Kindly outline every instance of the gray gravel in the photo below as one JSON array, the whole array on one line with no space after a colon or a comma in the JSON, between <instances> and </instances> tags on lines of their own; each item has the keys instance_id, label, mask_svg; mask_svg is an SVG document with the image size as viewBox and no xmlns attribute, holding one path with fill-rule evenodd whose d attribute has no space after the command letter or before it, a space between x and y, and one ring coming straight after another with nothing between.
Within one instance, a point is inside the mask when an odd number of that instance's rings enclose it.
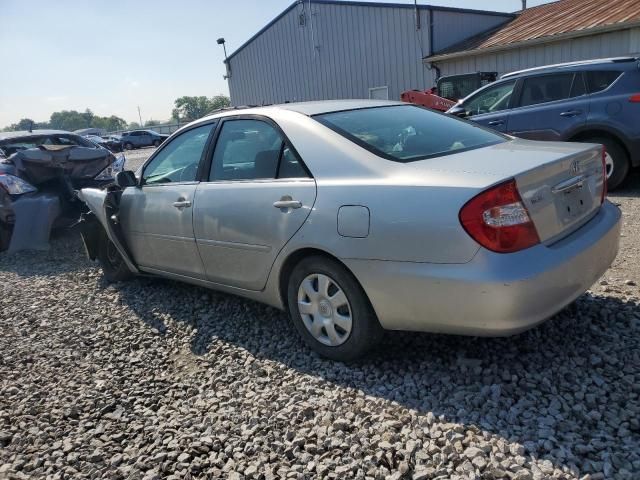
<instances>
[{"instance_id":1,"label":"gray gravel","mask_svg":"<svg viewBox=\"0 0 640 480\"><path fill-rule=\"evenodd\" d=\"M506 340L394 333L369 358L350 366L321 359L303 346L280 311L227 295L159 279L139 279L115 285L104 284L99 268L85 260L76 231L55 238L50 251L0 255L0 478L195 478L264 479L287 478L453 479L634 478L640 477L640 323L638 261L640 202L637 189L626 189L612 199L622 203L625 221L622 251L614 267L579 302L536 329Z\"/></svg>"}]
</instances>

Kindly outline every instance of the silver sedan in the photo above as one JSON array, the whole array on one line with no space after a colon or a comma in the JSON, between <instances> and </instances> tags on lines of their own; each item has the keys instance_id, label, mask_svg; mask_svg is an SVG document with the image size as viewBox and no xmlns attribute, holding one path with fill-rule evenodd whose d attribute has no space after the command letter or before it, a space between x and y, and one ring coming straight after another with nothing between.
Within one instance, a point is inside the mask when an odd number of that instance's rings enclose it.
<instances>
[{"instance_id":1,"label":"silver sedan","mask_svg":"<svg viewBox=\"0 0 640 480\"><path fill-rule=\"evenodd\" d=\"M89 256L100 261L107 280L120 281L140 273L157 275L244 296L288 311L299 334L312 349L332 359L349 360L360 356L380 339L384 330L404 330L473 335L509 335L528 329L553 315L589 288L610 266L618 251L621 212L606 200L602 145L535 142L505 136L468 122L411 105L389 102L353 100L302 103L218 112L182 128L163 144L137 172L121 172L115 189L83 189L80 195L92 211L83 217L83 236Z\"/></svg>"}]
</instances>

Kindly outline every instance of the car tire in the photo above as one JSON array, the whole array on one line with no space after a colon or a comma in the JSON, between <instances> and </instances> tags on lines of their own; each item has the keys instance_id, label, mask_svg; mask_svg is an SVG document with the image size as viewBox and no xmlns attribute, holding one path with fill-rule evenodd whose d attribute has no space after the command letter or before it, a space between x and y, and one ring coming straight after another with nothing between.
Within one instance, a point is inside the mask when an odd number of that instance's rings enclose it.
<instances>
[{"instance_id":1,"label":"car tire","mask_svg":"<svg viewBox=\"0 0 640 480\"><path fill-rule=\"evenodd\" d=\"M153 142L153 146L157 148L158 147L159 147L162 142L159 140L154 140Z\"/></svg>"},{"instance_id":2,"label":"car tire","mask_svg":"<svg viewBox=\"0 0 640 480\"><path fill-rule=\"evenodd\" d=\"M105 279L110 282L116 282L128 280L134 276L128 268L122 257L104 231L102 231L99 237L99 242L97 256L100 264L102 268Z\"/></svg>"},{"instance_id":3,"label":"car tire","mask_svg":"<svg viewBox=\"0 0 640 480\"><path fill-rule=\"evenodd\" d=\"M133 145L129 142L126 142L124 145L124 149L128 150L132 150L133 149Z\"/></svg>"},{"instance_id":4,"label":"car tire","mask_svg":"<svg viewBox=\"0 0 640 480\"><path fill-rule=\"evenodd\" d=\"M294 268L289 278L287 288L287 297L289 312L294 326L306 344L319 354L330 359L345 362L354 360L362 356L379 342L383 334L383 330L364 291L354 276L344 267L336 261L322 256L313 256L302 260Z\"/></svg>"},{"instance_id":5,"label":"car tire","mask_svg":"<svg viewBox=\"0 0 640 480\"><path fill-rule=\"evenodd\" d=\"M580 141L591 143L595 143L604 145L608 156L609 156L607 164L608 171L607 190L612 191L619 187L624 181L629 173L630 167L629 158L624 148L616 141L610 138L604 137L591 137ZM611 169L609 174L609 167Z\"/></svg>"}]
</instances>

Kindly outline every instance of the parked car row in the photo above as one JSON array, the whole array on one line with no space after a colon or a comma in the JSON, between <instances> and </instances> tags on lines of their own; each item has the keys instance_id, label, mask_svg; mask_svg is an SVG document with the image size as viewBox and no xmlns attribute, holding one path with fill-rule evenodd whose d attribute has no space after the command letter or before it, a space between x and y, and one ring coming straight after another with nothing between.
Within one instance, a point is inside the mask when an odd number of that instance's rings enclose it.
<instances>
[{"instance_id":1,"label":"parked car row","mask_svg":"<svg viewBox=\"0 0 640 480\"><path fill-rule=\"evenodd\" d=\"M630 57L579 62L535 68L503 75L501 79L474 92L462 100L447 112L469 119L502 132L527 139L596 143L605 145L608 186L612 190L618 187L625 179L631 167L640 166L640 62L638 58Z\"/></svg>"}]
</instances>

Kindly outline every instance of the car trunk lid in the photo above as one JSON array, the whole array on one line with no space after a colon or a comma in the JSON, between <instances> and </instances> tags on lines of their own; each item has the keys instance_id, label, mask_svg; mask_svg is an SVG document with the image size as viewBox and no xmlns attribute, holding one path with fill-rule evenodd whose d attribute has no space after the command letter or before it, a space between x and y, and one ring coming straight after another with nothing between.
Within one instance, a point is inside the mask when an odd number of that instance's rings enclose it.
<instances>
[{"instance_id":1,"label":"car trunk lid","mask_svg":"<svg viewBox=\"0 0 640 480\"><path fill-rule=\"evenodd\" d=\"M523 201L536 228L542 243L549 244L573 232L593 217L601 206L603 190L605 186L603 171L602 146L594 145L587 149L563 156L515 176L516 182Z\"/></svg>"},{"instance_id":2,"label":"car trunk lid","mask_svg":"<svg viewBox=\"0 0 640 480\"><path fill-rule=\"evenodd\" d=\"M548 245L573 232L595 215L601 204L603 182L602 146L598 145L561 142L540 142L521 139L515 139L483 148L405 164L402 174L416 181L423 181L431 183L471 188L478 193L509 179L515 179L520 194L538 233L541 242Z\"/></svg>"}]
</instances>

